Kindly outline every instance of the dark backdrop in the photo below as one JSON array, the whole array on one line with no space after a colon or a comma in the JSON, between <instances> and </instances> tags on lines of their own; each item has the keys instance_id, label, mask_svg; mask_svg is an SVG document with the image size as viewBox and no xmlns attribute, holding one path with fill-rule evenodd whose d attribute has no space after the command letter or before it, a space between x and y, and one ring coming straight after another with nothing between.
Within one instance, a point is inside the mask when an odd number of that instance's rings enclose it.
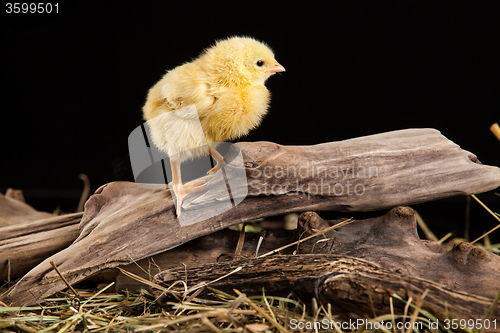
<instances>
[{"instance_id":1,"label":"dark backdrop","mask_svg":"<svg viewBox=\"0 0 500 333\"><path fill-rule=\"evenodd\" d=\"M484 164L500 165L500 142L489 132L489 126L499 120L500 92L499 12L495 2L408 2L402 3L372 2L332 2L324 5L314 2L191 2L76 1L72 3L59 2L59 14L3 14L3 103L0 130L2 140L0 186L2 193L8 187L24 189L28 202L42 210L53 210L58 204L64 211L73 211L77 206L81 185L78 174L85 173L89 176L94 190L102 184L116 180L133 180L128 159L127 136L141 121L141 110L147 91L167 70L195 57L216 39L234 35L248 35L267 42L274 50L277 58L287 69L286 73L272 77L267 84L273 95L271 110L260 127L242 140L254 141L265 140L282 144L305 145L345 139L393 130L416 127L436 128L461 147L475 153ZM450 230L461 236L465 216L465 196L415 206L440 237ZM472 208L473 237L495 225L495 220L473 201ZM499 197L492 192L478 196L489 205L498 210ZM332 213L328 217L343 215Z\"/></svg>"}]
</instances>

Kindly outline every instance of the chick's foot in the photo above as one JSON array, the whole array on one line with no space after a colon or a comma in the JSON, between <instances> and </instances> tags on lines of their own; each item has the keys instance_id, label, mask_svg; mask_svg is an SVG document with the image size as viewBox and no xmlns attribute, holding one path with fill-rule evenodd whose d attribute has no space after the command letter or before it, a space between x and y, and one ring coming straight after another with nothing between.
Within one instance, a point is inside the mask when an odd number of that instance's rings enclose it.
<instances>
[{"instance_id":1,"label":"chick's foot","mask_svg":"<svg viewBox=\"0 0 500 333\"><path fill-rule=\"evenodd\" d=\"M191 187L196 187L200 185L206 184L207 182L206 180L202 179L197 179L182 185L186 188Z\"/></svg>"},{"instance_id":2,"label":"chick's foot","mask_svg":"<svg viewBox=\"0 0 500 333\"><path fill-rule=\"evenodd\" d=\"M199 192L207 190L208 185L207 181L201 180L196 180L186 184L173 184L173 188L176 198L176 214L178 218L181 213L182 207L182 203L185 197L190 194Z\"/></svg>"}]
</instances>

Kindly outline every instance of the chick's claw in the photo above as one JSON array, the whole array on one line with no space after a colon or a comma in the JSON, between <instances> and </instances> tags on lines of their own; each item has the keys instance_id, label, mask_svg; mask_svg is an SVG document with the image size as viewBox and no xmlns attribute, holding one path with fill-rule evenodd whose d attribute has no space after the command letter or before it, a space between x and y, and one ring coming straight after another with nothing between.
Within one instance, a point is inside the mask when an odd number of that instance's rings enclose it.
<instances>
[{"instance_id":1,"label":"chick's claw","mask_svg":"<svg viewBox=\"0 0 500 333\"><path fill-rule=\"evenodd\" d=\"M214 149L212 150L210 146L208 150L210 157L211 155L216 162L216 163L215 167L214 167L207 172L207 174L212 174L216 172L220 167L221 164L223 160L223 156L216 150Z\"/></svg>"},{"instance_id":2,"label":"chick's claw","mask_svg":"<svg viewBox=\"0 0 500 333\"><path fill-rule=\"evenodd\" d=\"M211 175L212 174L216 172L220 168L220 164L218 162L217 165L213 168L208 171L207 174Z\"/></svg>"}]
</instances>

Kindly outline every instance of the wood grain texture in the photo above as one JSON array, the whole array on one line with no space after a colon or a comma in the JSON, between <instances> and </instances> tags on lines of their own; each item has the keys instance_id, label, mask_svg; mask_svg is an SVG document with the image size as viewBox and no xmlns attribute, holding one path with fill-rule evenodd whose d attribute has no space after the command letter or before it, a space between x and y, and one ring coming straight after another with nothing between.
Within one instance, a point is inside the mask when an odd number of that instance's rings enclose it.
<instances>
[{"instance_id":1,"label":"wood grain texture","mask_svg":"<svg viewBox=\"0 0 500 333\"><path fill-rule=\"evenodd\" d=\"M372 317L374 309L378 315L390 313L389 298L395 294L406 300L411 296L414 304L421 299L427 289L428 293L423 300L422 307L441 320L446 319L447 311L456 319L475 319L484 317L494 299L451 289L439 283L393 272L381 266L363 259L339 255L328 255L304 254L302 255L286 255L249 259L195 266L188 269L173 269L156 274L154 283L167 287L180 280L185 281L190 288L201 283L208 284L214 288L234 295L233 288L250 295L261 295L263 287L267 295L286 297L293 293L307 303L314 297L326 307L329 302L334 313L350 319L354 314L360 317ZM155 289L154 293L159 303L164 304L175 299L172 295ZM393 303L396 314L403 314L405 303L394 299ZM214 280L232 272L238 268L242 268L225 279L214 282ZM204 289L198 296L210 298L211 291ZM500 319L500 307L493 312L492 318ZM172 291L183 293L184 289L173 287Z\"/></svg>"},{"instance_id":2,"label":"wood grain texture","mask_svg":"<svg viewBox=\"0 0 500 333\"><path fill-rule=\"evenodd\" d=\"M327 204L335 210L344 211L365 211L423 202L454 195L475 193L500 186L500 168L481 165L475 155L462 149L433 129L409 129L311 146L284 146L268 142L238 144L243 154L246 168L250 195L271 194L293 194L297 192L312 196L335 198ZM467 179L475 179L467 186L463 186Z\"/></svg>"},{"instance_id":3,"label":"wood grain texture","mask_svg":"<svg viewBox=\"0 0 500 333\"><path fill-rule=\"evenodd\" d=\"M79 224L83 213L75 213L59 216L53 216L25 224L13 225L6 227L0 229L0 281L7 280L13 281L18 278L24 275L37 265L47 258L67 247L78 237L79 231Z\"/></svg>"},{"instance_id":4,"label":"wood grain texture","mask_svg":"<svg viewBox=\"0 0 500 333\"><path fill-rule=\"evenodd\" d=\"M372 317L375 311L375 315L383 315L391 312L389 300L393 296L394 312L398 314L403 314L406 303L411 297L411 304L415 305L421 302L421 308L431 313L441 322L449 318L471 320L483 319L493 303L493 299L458 291L452 290L441 284L417 278L405 276L398 276L391 272L380 270L364 270L360 268L357 272L332 274L323 281L318 292L320 302L324 304L331 303L334 313L343 314L345 318L354 313L361 316ZM491 320L500 319L500 309L498 306L491 315ZM397 299L392 295L398 295L403 301ZM500 331L497 324L497 330L490 330L489 332Z\"/></svg>"},{"instance_id":5,"label":"wood grain texture","mask_svg":"<svg viewBox=\"0 0 500 333\"><path fill-rule=\"evenodd\" d=\"M396 207L383 216L369 219L356 221L344 227L327 232L324 237L329 240L320 244L315 244L317 240L309 240L301 245L301 253L309 253L314 246L314 253L329 253L350 256L370 261L383 267L391 272L436 282L452 290L487 297L493 299L500 288L500 257L490 252L464 242L455 245L451 251L444 252L436 242L423 241L418 236L414 209L407 207ZM334 222L324 220L313 212L307 212L300 215L298 231L304 238L313 233L324 229Z\"/></svg>"}]
</instances>

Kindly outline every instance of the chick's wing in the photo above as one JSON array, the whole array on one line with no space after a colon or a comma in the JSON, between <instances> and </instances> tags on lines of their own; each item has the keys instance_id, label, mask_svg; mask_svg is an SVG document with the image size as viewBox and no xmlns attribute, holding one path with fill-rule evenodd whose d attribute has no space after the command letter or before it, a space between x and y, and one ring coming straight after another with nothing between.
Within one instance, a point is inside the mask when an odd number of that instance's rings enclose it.
<instances>
[{"instance_id":1,"label":"chick's wing","mask_svg":"<svg viewBox=\"0 0 500 333\"><path fill-rule=\"evenodd\" d=\"M189 63L178 67L168 73L161 82L161 94L170 109L174 110L194 104L196 106L198 113L202 114L213 105L216 99L212 92L205 73L199 67L191 63Z\"/></svg>"}]
</instances>

